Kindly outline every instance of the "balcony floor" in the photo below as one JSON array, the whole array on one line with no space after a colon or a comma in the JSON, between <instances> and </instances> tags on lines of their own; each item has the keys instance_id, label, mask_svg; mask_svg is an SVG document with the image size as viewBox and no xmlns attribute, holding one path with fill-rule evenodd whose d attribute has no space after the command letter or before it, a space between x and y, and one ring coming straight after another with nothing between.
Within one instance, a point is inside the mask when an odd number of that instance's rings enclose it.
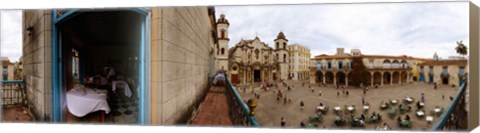
<instances>
[{"instance_id":1,"label":"balcony floor","mask_svg":"<svg viewBox=\"0 0 480 133\"><path fill-rule=\"evenodd\" d=\"M33 117L31 115L24 106L16 105L5 105L3 106L2 107L2 119L0 122L14 122L12 123L21 122L31 122L33 121Z\"/></svg>"}]
</instances>

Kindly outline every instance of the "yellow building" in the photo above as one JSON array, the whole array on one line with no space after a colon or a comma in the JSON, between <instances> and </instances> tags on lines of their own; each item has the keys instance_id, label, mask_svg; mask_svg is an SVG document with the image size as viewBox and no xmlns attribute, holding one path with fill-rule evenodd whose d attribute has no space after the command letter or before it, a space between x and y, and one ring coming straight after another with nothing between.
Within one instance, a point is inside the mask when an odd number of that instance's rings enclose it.
<instances>
[{"instance_id":1,"label":"yellow building","mask_svg":"<svg viewBox=\"0 0 480 133\"><path fill-rule=\"evenodd\" d=\"M296 80L305 80L309 79L309 75L310 71L309 68L310 62L310 58L311 54L310 53L310 49L307 47L296 43L294 44L286 46L290 56L289 61L289 79Z\"/></svg>"}]
</instances>

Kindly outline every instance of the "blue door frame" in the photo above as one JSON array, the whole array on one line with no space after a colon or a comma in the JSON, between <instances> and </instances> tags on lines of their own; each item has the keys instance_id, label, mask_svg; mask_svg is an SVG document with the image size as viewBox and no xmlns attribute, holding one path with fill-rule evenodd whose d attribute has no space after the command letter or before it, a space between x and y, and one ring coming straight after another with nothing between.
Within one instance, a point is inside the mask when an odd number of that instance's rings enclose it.
<instances>
[{"instance_id":1,"label":"blue door frame","mask_svg":"<svg viewBox=\"0 0 480 133\"><path fill-rule=\"evenodd\" d=\"M61 57L62 56L61 31L56 26L75 16L81 14L80 10L75 9L69 10L60 16L58 18L55 8L52 12L52 49L53 53L52 58L52 66L53 78L52 82L53 88L53 107L53 119L52 117L54 123L59 123L63 121L65 116L62 109L64 99L63 94L66 94L65 89L61 89L63 86L63 82L61 82L63 78L63 73L62 66L66 59ZM150 9L142 8L133 8L127 10L132 11L144 16L144 19L142 19L141 26L140 52L139 65L139 107L139 124L146 125L150 123L150 88L149 76L150 66L150 50L150 25L151 14ZM82 59L80 59L80 73L84 72L84 64ZM83 74L80 74L80 79L83 83Z\"/></svg>"}]
</instances>

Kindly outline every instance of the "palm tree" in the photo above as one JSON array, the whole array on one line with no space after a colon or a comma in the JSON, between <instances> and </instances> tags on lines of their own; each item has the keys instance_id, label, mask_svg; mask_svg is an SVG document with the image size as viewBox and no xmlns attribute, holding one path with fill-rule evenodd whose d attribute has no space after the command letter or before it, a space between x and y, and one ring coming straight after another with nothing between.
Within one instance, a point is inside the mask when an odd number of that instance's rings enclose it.
<instances>
[{"instance_id":1,"label":"palm tree","mask_svg":"<svg viewBox=\"0 0 480 133\"><path fill-rule=\"evenodd\" d=\"M455 49L457 53L465 57L465 54L466 56L468 52L467 51L467 47L461 42L463 41L457 41L457 47Z\"/></svg>"}]
</instances>

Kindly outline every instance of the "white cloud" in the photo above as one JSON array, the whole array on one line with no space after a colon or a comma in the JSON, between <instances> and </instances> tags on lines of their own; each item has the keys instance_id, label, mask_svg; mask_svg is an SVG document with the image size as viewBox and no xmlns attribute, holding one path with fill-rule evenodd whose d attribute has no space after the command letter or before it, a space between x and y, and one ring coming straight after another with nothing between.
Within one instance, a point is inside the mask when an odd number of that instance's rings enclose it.
<instances>
[{"instance_id":1,"label":"white cloud","mask_svg":"<svg viewBox=\"0 0 480 133\"><path fill-rule=\"evenodd\" d=\"M7 57L13 62L18 61L22 54L22 33L21 29L22 19L22 12L19 10L4 10L6 11L1 11L1 16L0 20L1 20L0 24L1 24L0 30L1 34L1 56L3 57Z\"/></svg>"},{"instance_id":2,"label":"white cloud","mask_svg":"<svg viewBox=\"0 0 480 133\"><path fill-rule=\"evenodd\" d=\"M403 55L403 54L420 57L431 58L434 52L445 58L452 55L457 55L454 50L457 41L462 40L468 47L468 2L420 2L416 3L380 3L358 4L327 4L305 5L277 5L255 6L216 6L217 19L221 13L225 14L230 23L229 36L231 40L228 46L233 47L241 38L246 39L253 39L256 31L261 40L272 45L274 39L279 31L283 31L290 43L299 43L307 46L311 48L312 56L323 54L333 54L336 47L344 47L347 51L354 48L360 48L364 54Z\"/></svg>"}]
</instances>

